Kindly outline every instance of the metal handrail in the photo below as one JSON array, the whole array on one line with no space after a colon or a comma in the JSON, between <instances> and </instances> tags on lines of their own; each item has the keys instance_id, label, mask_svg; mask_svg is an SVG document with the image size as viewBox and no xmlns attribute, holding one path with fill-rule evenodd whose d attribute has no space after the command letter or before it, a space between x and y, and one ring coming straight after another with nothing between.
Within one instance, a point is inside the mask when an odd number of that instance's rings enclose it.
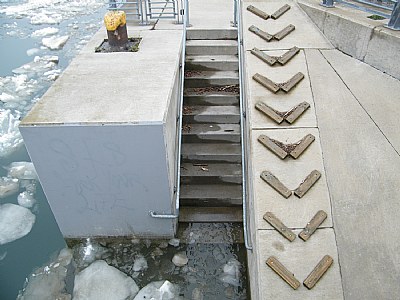
<instances>
[{"instance_id":1,"label":"metal handrail","mask_svg":"<svg viewBox=\"0 0 400 300\"><path fill-rule=\"evenodd\" d=\"M247 219L247 180L246 176L247 172L246 149L245 144L248 141L245 138L245 122L246 114L244 105L246 98L245 100L244 68L244 64L243 33L241 13L241 0L235 0L235 9L236 15L234 19L237 26L238 38L238 49L239 71L239 77L240 111L240 128L241 136L242 168L242 182L243 222L244 238L245 246L247 250L252 250L253 248L250 244L249 239Z\"/></svg>"},{"instance_id":2,"label":"metal handrail","mask_svg":"<svg viewBox=\"0 0 400 300\"><path fill-rule=\"evenodd\" d=\"M175 214L159 214L153 211L149 212L150 216L154 218L165 219L175 219L179 217L180 203L180 180L181 170L182 134L183 112L184 85L185 58L186 52L186 47L187 27L189 23L188 14L188 0L185 0L183 6L183 26L182 49L182 53L180 67L180 97L177 106L178 117L177 118L177 131L178 139L177 143L176 160L177 164L176 167L175 200Z\"/></svg>"}]
</instances>

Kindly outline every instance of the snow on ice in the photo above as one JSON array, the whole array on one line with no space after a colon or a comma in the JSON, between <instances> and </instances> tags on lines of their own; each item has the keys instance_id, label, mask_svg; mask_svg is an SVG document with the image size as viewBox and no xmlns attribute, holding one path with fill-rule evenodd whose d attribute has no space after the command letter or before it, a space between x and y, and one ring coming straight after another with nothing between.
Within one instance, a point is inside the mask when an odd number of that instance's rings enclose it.
<instances>
[{"instance_id":1,"label":"snow on ice","mask_svg":"<svg viewBox=\"0 0 400 300\"><path fill-rule=\"evenodd\" d=\"M31 230L35 222L35 215L28 209L21 206L9 203L5 203L7 204L0 205L0 245L2 245L14 241L23 237L27 235Z\"/></svg>"},{"instance_id":2,"label":"snow on ice","mask_svg":"<svg viewBox=\"0 0 400 300\"><path fill-rule=\"evenodd\" d=\"M110 266L103 260L97 260L88 267L76 275L74 284L73 299L76 300L120 300L131 299L138 293L139 289L134 280L114 267Z\"/></svg>"}]
</instances>

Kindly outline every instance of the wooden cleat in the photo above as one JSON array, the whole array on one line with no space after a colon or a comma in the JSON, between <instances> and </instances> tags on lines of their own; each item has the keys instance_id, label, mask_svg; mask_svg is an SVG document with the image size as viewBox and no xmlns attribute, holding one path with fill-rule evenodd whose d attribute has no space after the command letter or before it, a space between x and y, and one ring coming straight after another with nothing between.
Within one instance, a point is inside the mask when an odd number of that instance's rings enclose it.
<instances>
[{"instance_id":1,"label":"wooden cleat","mask_svg":"<svg viewBox=\"0 0 400 300\"><path fill-rule=\"evenodd\" d=\"M274 13L271 16L271 18L275 20L277 19L287 11L291 8L290 7L288 4L286 4L283 6Z\"/></svg>"},{"instance_id":2,"label":"wooden cleat","mask_svg":"<svg viewBox=\"0 0 400 300\"><path fill-rule=\"evenodd\" d=\"M297 145L289 154L295 159L296 159L314 142L315 138L312 134L308 134L302 139L298 142L296 143Z\"/></svg>"},{"instance_id":3,"label":"wooden cleat","mask_svg":"<svg viewBox=\"0 0 400 300\"><path fill-rule=\"evenodd\" d=\"M268 78L258 73L257 72L254 76L253 74L253 79L269 90L274 93L276 93L280 90L282 90L287 93L294 87L304 78L304 74L300 72L296 73L291 79L284 83L276 83L271 80Z\"/></svg>"},{"instance_id":4,"label":"wooden cleat","mask_svg":"<svg viewBox=\"0 0 400 300\"><path fill-rule=\"evenodd\" d=\"M300 72L299 72L296 74L288 81L281 86L281 89L287 93L288 92L295 86L304 78L304 74Z\"/></svg>"},{"instance_id":5,"label":"wooden cleat","mask_svg":"<svg viewBox=\"0 0 400 300\"><path fill-rule=\"evenodd\" d=\"M281 181L270 172L268 171L263 171L260 176L263 180L280 194L285 198L289 198L292 194L292 191L287 188L286 186L281 183Z\"/></svg>"},{"instance_id":6,"label":"wooden cleat","mask_svg":"<svg viewBox=\"0 0 400 300\"><path fill-rule=\"evenodd\" d=\"M269 65L272 66L277 62L281 63L280 64L280 65L284 65L293 57L297 54L299 53L300 49L296 47L294 47L290 49L282 55L280 56L271 56L263 52L257 48L256 47L251 50L251 53Z\"/></svg>"},{"instance_id":7,"label":"wooden cleat","mask_svg":"<svg viewBox=\"0 0 400 300\"><path fill-rule=\"evenodd\" d=\"M297 54L299 53L300 49L295 46L294 46L285 53L279 57L277 61L282 65L284 65L292 58Z\"/></svg>"},{"instance_id":8,"label":"wooden cleat","mask_svg":"<svg viewBox=\"0 0 400 300\"><path fill-rule=\"evenodd\" d=\"M333 258L328 255L325 255L303 282L303 285L307 287L308 289L312 289L327 271L331 266L333 263Z\"/></svg>"},{"instance_id":9,"label":"wooden cleat","mask_svg":"<svg viewBox=\"0 0 400 300\"><path fill-rule=\"evenodd\" d=\"M280 234L291 242L292 242L296 239L296 235L287 227L271 212L266 212L263 217L263 219L279 232Z\"/></svg>"},{"instance_id":10,"label":"wooden cleat","mask_svg":"<svg viewBox=\"0 0 400 300\"><path fill-rule=\"evenodd\" d=\"M286 121L291 124L295 122L295 120L303 114L310 106L311 105L307 102L303 102L293 108L289 111L285 113L284 117L285 121Z\"/></svg>"},{"instance_id":11,"label":"wooden cleat","mask_svg":"<svg viewBox=\"0 0 400 300\"><path fill-rule=\"evenodd\" d=\"M279 41L282 40L282 39L293 31L295 30L295 26L291 24L289 25L277 33L273 35L273 38Z\"/></svg>"},{"instance_id":12,"label":"wooden cleat","mask_svg":"<svg viewBox=\"0 0 400 300\"><path fill-rule=\"evenodd\" d=\"M302 198L311 188L319 179L321 177L321 173L319 171L315 170L311 172L306 178L299 186L295 191L294 189L294 194L300 198Z\"/></svg>"},{"instance_id":13,"label":"wooden cleat","mask_svg":"<svg viewBox=\"0 0 400 300\"><path fill-rule=\"evenodd\" d=\"M300 282L295 278L294 274L290 272L287 268L278 261L278 259L273 256L272 256L267 259L266 264L278 275L288 284L295 290L299 288L300 284Z\"/></svg>"},{"instance_id":14,"label":"wooden cleat","mask_svg":"<svg viewBox=\"0 0 400 300\"><path fill-rule=\"evenodd\" d=\"M270 17L269 14L268 14L261 10L257 8L252 5L249 5L247 8L247 10L260 17L265 20L266 20Z\"/></svg>"},{"instance_id":15,"label":"wooden cleat","mask_svg":"<svg viewBox=\"0 0 400 300\"><path fill-rule=\"evenodd\" d=\"M284 119L281 115L283 114L275 110L269 106L262 102L258 102L257 104L256 102L255 108L273 120L278 124L280 124L282 123Z\"/></svg>"},{"instance_id":16,"label":"wooden cleat","mask_svg":"<svg viewBox=\"0 0 400 300\"><path fill-rule=\"evenodd\" d=\"M282 159L285 159L289 154L292 158L297 159L308 147L316 139L312 134L308 134L298 142L290 144L285 144L277 140L270 138L265 135L259 135L258 141L261 143L272 152Z\"/></svg>"},{"instance_id":17,"label":"wooden cleat","mask_svg":"<svg viewBox=\"0 0 400 300\"><path fill-rule=\"evenodd\" d=\"M284 159L287 157L288 153L276 144L273 139L272 139L265 135L261 135L258 137L258 141L262 144L268 149L280 158L283 159Z\"/></svg>"},{"instance_id":18,"label":"wooden cleat","mask_svg":"<svg viewBox=\"0 0 400 300\"><path fill-rule=\"evenodd\" d=\"M257 102L255 106L255 108L270 118L278 124L281 124L284 120L291 124L310 107L310 104L306 102L303 102L294 107L290 110L286 112L280 112L276 110L262 102Z\"/></svg>"},{"instance_id":19,"label":"wooden cleat","mask_svg":"<svg viewBox=\"0 0 400 300\"><path fill-rule=\"evenodd\" d=\"M324 221L327 217L327 213L322 210L319 210L314 216L307 224L303 231L302 230L299 234L299 236L303 241L307 241L311 236Z\"/></svg>"},{"instance_id":20,"label":"wooden cleat","mask_svg":"<svg viewBox=\"0 0 400 300\"><path fill-rule=\"evenodd\" d=\"M253 25L249 27L249 31L253 32L255 34L261 38L269 42L273 39L273 35L270 34L264 31L263 31L257 27Z\"/></svg>"}]
</instances>

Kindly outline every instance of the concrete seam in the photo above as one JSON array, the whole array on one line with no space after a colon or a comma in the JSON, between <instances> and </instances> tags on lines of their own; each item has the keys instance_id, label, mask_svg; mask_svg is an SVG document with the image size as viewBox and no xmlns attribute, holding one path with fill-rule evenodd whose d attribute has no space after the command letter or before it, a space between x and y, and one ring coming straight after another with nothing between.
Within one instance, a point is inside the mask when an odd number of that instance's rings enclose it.
<instances>
[{"instance_id":1,"label":"concrete seam","mask_svg":"<svg viewBox=\"0 0 400 300\"><path fill-rule=\"evenodd\" d=\"M389 144L391 146L398 156L400 156L400 154L390 141L388 138L375 121L372 117L364 107L356 96L351 90L344 80L338 72L328 60L321 51L320 52L323 57L334 71L346 87L351 94L356 100L360 106L368 116L378 129L385 138Z\"/></svg>"},{"instance_id":2,"label":"concrete seam","mask_svg":"<svg viewBox=\"0 0 400 300\"><path fill-rule=\"evenodd\" d=\"M317 128L320 142L322 160L324 168L324 173L327 185L328 192L329 196L331 213L332 225L335 241L338 257L338 262L340 275L341 279L342 293L343 299L345 299L345 294L344 290L343 277L340 255L340 253L338 245L338 241L336 236L335 223L334 217L333 202L332 203L333 196L331 192L330 187L328 175L326 170L323 147L322 146L322 142L319 128ZM314 103L317 123L318 125L318 116L315 101L315 97L313 91L311 79L310 77L310 83L311 91ZM309 66L307 58L307 53L305 53L306 60L307 70L309 77ZM318 50L321 54L322 55L321 51L319 50ZM324 56L323 57L326 59Z\"/></svg>"}]
</instances>

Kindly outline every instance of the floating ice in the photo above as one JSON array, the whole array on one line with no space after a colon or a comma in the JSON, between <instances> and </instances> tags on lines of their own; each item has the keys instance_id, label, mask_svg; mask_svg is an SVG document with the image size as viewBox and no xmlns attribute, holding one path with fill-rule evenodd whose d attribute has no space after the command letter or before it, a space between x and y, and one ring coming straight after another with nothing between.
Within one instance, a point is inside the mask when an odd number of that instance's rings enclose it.
<instances>
[{"instance_id":1,"label":"floating ice","mask_svg":"<svg viewBox=\"0 0 400 300\"><path fill-rule=\"evenodd\" d=\"M0 101L4 102L8 102L13 101L15 100L15 96L8 94L3 92L3 93L0 94Z\"/></svg>"},{"instance_id":2,"label":"floating ice","mask_svg":"<svg viewBox=\"0 0 400 300\"><path fill-rule=\"evenodd\" d=\"M0 198L4 198L14 194L19 190L19 183L17 179L15 179L7 177L1 177L0 180Z\"/></svg>"},{"instance_id":3,"label":"floating ice","mask_svg":"<svg viewBox=\"0 0 400 300\"><path fill-rule=\"evenodd\" d=\"M54 27L48 27L44 28L37 30L32 33L32 37L38 38L39 37L44 37L56 34L59 32L59 29Z\"/></svg>"},{"instance_id":4,"label":"floating ice","mask_svg":"<svg viewBox=\"0 0 400 300\"><path fill-rule=\"evenodd\" d=\"M102 255L106 253L108 250L96 242L91 240L90 238L87 238L85 243L80 244L74 248L74 255L78 262L78 267L85 267L87 266L96 260L102 258Z\"/></svg>"},{"instance_id":5,"label":"floating ice","mask_svg":"<svg viewBox=\"0 0 400 300\"><path fill-rule=\"evenodd\" d=\"M23 144L23 140L18 128L20 115L17 112L15 117L10 110L6 110L0 109L0 159L8 156L18 149Z\"/></svg>"},{"instance_id":6,"label":"floating ice","mask_svg":"<svg viewBox=\"0 0 400 300\"><path fill-rule=\"evenodd\" d=\"M171 239L170 239L168 243L169 243L169 245L176 247L178 247L180 243L180 240L175 238Z\"/></svg>"},{"instance_id":7,"label":"floating ice","mask_svg":"<svg viewBox=\"0 0 400 300\"><path fill-rule=\"evenodd\" d=\"M160 281L152 282L147 285L139 291L134 300L147 300L151 299L156 300L170 300L183 299L179 295L179 288L170 282L166 280L167 281Z\"/></svg>"},{"instance_id":8,"label":"floating ice","mask_svg":"<svg viewBox=\"0 0 400 300\"><path fill-rule=\"evenodd\" d=\"M136 257L133 266L133 270L134 272L138 272L146 270L148 268L148 264L145 258L141 255L140 255Z\"/></svg>"},{"instance_id":9,"label":"floating ice","mask_svg":"<svg viewBox=\"0 0 400 300\"><path fill-rule=\"evenodd\" d=\"M228 263L224 265L223 269L224 273L220 276L220 280L223 282L237 287L240 286L240 262L233 258L228 261Z\"/></svg>"},{"instance_id":10,"label":"floating ice","mask_svg":"<svg viewBox=\"0 0 400 300\"><path fill-rule=\"evenodd\" d=\"M40 49L36 48L30 48L32 49L28 49L26 52L28 56L32 56L35 55L40 52Z\"/></svg>"},{"instance_id":11,"label":"floating ice","mask_svg":"<svg viewBox=\"0 0 400 300\"><path fill-rule=\"evenodd\" d=\"M56 36L45 38L42 39L42 44L46 47L52 50L56 50L60 49L65 45L69 38L69 36L67 35L65 36Z\"/></svg>"},{"instance_id":12,"label":"floating ice","mask_svg":"<svg viewBox=\"0 0 400 300\"><path fill-rule=\"evenodd\" d=\"M71 268L72 254L69 249L62 249L56 260L45 266L37 269L27 280L27 284L23 291L19 293L17 300L55 300L53 299L62 300L71 300L71 295L65 293L66 286L65 282L69 268Z\"/></svg>"},{"instance_id":13,"label":"floating ice","mask_svg":"<svg viewBox=\"0 0 400 300\"><path fill-rule=\"evenodd\" d=\"M188 262L188 258L185 253L179 253L175 254L172 260L175 266L180 267L181 267L185 266Z\"/></svg>"},{"instance_id":14,"label":"floating ice","mask_svg":"<svg viewBox=\"0 0 400 300\"><path fill-rule=\"evenodd\" d=\"M19 205L24 207L27 208L32 208L35 203L36 203L36 199L34 197L33 193L27 192L29 191L25 191L19 194L17 199Z\"/></svg>"},{"instance_id":15,"label":"floating ice","mask_svg":"<svg viewBox=\"0 0 400 300\"><path fill-rule=\"evenodd\" d=\"M46 76L49 81L54 81L60 76L61 72L61 70L57 69L49 71L48 71L43 74L45 76Z\"/></svg>"},{"instance_id":16,"label":"floating ice","mask_svg":"<svg viewBox=\"0 0 400 300\"><path fill-rule=\"evenodd\" d=\"M42 12L43 13L39 13L31 17L31 24L35 25L48 24L57 24L61 22L63 18L62 17L60 14L56 14L50 15L47 14Z\"/></svg>"},{"instance_id":17,"label":"floating ice","mask_svg":"<svg viewBox=\"0 0 400 300\"><path fill-rule=\"evenodd\" d=\"M28 234L31 230L35 222L35 215L32 214L30 210L21 206L13 204L7 203L0 206L0 245L8 243L16 240L23 237Z\"/></svg>"},{"instance_id":18,"label":"floating ice","mask_svg":"<svg viewBox=\"0 0 400 300\"><path fill-rule=\"evenodd\" d=\"M21 179L33 180L37 180L38 179L36 171L32 162L14 162L9 165L9 166L5 167L8 171L8 176L11 177Z\"/></svg>"},{"instance_id":19,"label":"floating ice","mask_svg":"<svg viewBox=\"0 0 400 300\"><path fill-rule=\"evenodd\" d=\"M88 267L79 273L75 278L73 297L74 300L102 300L100 299L109 300L120 300L131 299L138 293L139 289L134 280L114 267L108 265L105 261L100 260L93 263Z\"/></svg>"}]
</instances>

